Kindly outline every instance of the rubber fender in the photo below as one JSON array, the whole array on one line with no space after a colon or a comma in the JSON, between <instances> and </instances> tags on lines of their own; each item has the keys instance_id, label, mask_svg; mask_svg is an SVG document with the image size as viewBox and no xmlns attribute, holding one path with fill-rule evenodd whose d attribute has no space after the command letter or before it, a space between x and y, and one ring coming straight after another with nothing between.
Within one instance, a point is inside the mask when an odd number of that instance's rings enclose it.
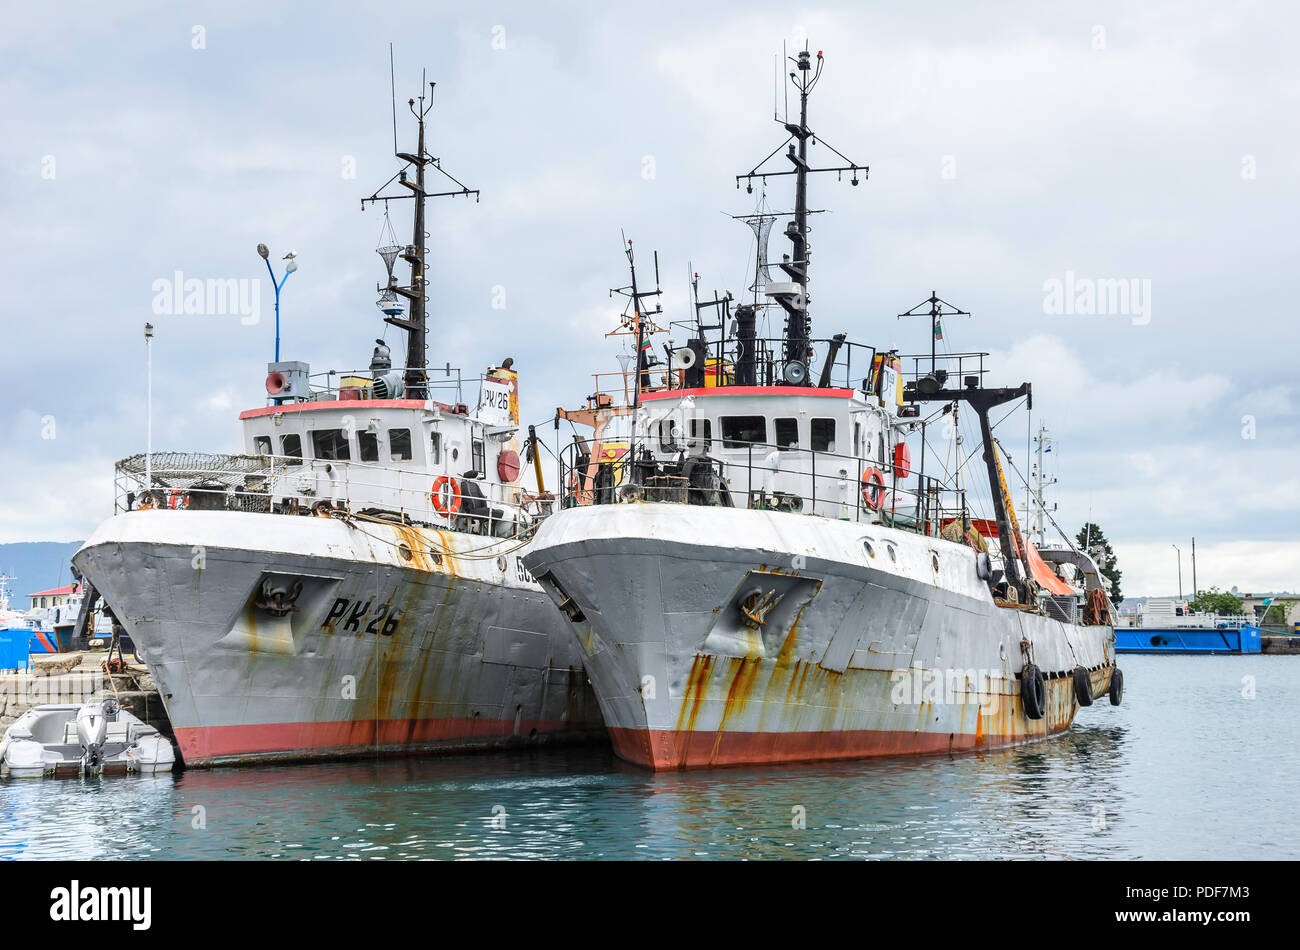
<instances>
[{"instance_id":1,"label":"rubber fender","mask_svg":"<svg viewBox=\"0 0 1300 950\"><path fill-rule=\"evenodd\" d=\"M1039 720L1044 717L1046 706L1046 687L1043 675L1036 665L1031 663L1025 666L1021 674L1021 698L1026 718L1032 720Z\"/></svg>"},{"instance_id":2,"label":"rubber fender","mask_svg":"<svg viewBox=\"0 0 1300 950\"><path fill-rule=\"evenodd\" d=\"M1116 666L1112 671L1108 693L1111 705L1118 706L1121 704L1123 695L1123 675L1121 670Z\"/></svg>"},{"instance_id":3,"label":"rubber fender","mask_svg":"<svg viewBox=\"0 0 1300 950\"><path fill-rule=\"evenodd\" d=\"M1090 706L1093 701L1093 696L1090 678L1087 670L1081 666L1075 668L1072 675L1075 698L1080 707Z\"/></svg>"}]
</instances>

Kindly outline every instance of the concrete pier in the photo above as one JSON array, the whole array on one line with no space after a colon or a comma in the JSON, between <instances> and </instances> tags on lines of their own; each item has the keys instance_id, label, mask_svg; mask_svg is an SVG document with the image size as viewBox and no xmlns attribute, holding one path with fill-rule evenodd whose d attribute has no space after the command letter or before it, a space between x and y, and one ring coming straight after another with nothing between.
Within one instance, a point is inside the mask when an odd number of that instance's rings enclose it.
<instances>
[{"instance_id":1,"label":"concrete pier","mask_svg":"<svg viewBox=\"0 0 1300 950\"><path fill-rule=\"evenodd\" d=\"M159 694L145 667L139 664L129 664L125 672L110 675L102 667L108 651L89 651L78 653L33 656L33 670L0 674L0 733L32 706L50 703L81 703L116 696L137 717L156 728L170 739L172 732Z\"/></svg>"},{"instance_id":2,"label":"concrete pier","mask_svg":"<svg viewBox=\"0 0 1300 950\"><path fill-rule=\"evenodd\" d=\"M1261 652L1268 654L1300 654L1300 636L1288 635L1277 635L1263 634L1261 638Z\"/></svg>"}]
</instances>

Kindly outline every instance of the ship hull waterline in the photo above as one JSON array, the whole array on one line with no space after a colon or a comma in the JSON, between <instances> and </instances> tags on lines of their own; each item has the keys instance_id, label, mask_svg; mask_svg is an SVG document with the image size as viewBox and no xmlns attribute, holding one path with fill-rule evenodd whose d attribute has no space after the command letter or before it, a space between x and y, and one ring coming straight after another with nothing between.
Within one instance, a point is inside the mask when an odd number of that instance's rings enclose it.
<instances>
[{"instance_id":1,"label":"ship hull waterline","mask_svg":"<svg viewBox=\"0 0 1300 950\"><path fill-rule=\"evenodd\" d=\"M544 594L518 564L521 542L400 525L343 523L340 519L205 511L158 511L121 514L104 523L72 558L78 569L96 585L134 641L160 692L185 766L465 751L545 744L605 742L605 730L575 643ZM267 609L267 587L296 593L285 613Z\"/></svg>"},{"instance_id":2,"label":"ship hull waterline","mask_svg":"<svg viewBox=\"0 0 1300 950\"><path fill-rule=\"evenodd\" d=\"M565 510L544 523L523 561L567 618L579 643L617 755L644 768L670 769L955 752L1009 747L1067 731L1080 707L1073 676L1085 669L1091 695L1104 702L1116 660L1111 627L1069 624L1035 613L996 606L976 571L975 552L961 545L882 527L781 513L662 504L629 504ZM1043 717L1027 718L1018 677L1028 656L1047 676ZM779 595L760 624L746 623L738 606L763 602L769 591Z\"/></svg>"}]
</instances>

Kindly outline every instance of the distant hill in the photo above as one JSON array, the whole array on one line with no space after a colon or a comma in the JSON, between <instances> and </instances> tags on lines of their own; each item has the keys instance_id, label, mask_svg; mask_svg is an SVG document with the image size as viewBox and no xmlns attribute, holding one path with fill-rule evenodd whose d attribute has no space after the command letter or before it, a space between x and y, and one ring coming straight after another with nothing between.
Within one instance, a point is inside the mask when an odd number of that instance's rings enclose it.
<instances>
[{"instance_id":1,"label":"distant hill","mask_svg":"<svg viewBox=\"0 0 1300 950\"><path fill-rule=\"evenodd\" d=\"M10 583L11 604L15 609L24 610L31 606L26 597L28 593L67 585L72 582L70 557L84 542L24 542L0 544L0 573L13 576L15 580Z\"/></svg>"}]
</instances>

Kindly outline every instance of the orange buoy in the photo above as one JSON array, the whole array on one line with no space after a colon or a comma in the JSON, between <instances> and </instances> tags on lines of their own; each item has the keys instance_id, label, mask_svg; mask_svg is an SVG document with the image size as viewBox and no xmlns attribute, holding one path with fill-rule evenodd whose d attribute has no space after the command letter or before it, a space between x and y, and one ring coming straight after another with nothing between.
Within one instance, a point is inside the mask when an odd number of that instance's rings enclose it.
<instances>
[{"instance_id":1,"label":"orange buoy","mask_svg":"<svg viewBox=\"0 0 1300 950\"><path fill-rule=\"evenodd\" d=\"M431 502L434 509L437 513L445 517L452 517L460 510L461 501L460 486L455 478L447 475L440 475L433 483L431 493ZM449 489L445 502L443 495L444 489Z\"/></svg>"},{"instance_id":2,"label":"orange buoy","mask_svg":"<svg viewBox=\"0 0 1300 950\"><path fill-rule=\"evenodd\" d=\"M885 485L882 473L876 467L868 467L862 476L862 496L864 504L871 510L880 510L883 504L885 493Z\"/></svg>"}]
</instances>

